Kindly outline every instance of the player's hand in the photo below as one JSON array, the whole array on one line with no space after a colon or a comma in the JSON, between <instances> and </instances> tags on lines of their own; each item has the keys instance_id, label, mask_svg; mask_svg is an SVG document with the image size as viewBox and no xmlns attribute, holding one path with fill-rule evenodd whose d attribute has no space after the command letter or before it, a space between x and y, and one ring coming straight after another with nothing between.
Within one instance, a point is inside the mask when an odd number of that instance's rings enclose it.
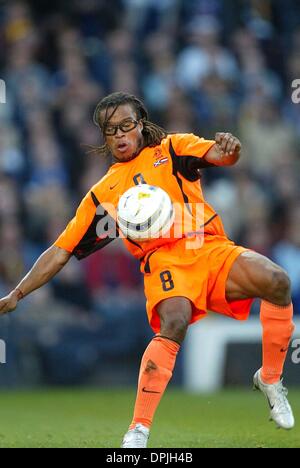
<instances>
[{"instance_id":1,"label":"player's hand","mask_svg":"<svg viewBox=\"0 0 300 468\"><path fill-rule=\"evenodd\" d=\"M17 306L19 299L19 292L14 290L8 295L0 300L0 316L6 314L15 310Z\"/></svg>"},{"instance_id":2,"label":"player's hand","mask_svg":"<svg viewBox=\"0 0 300 468\"><path fill-rule=\"evenodd\" d=\"M218 144L221 150L224 154L231 154L231 155L240 153L242 147L241 143L238 138L234 137L231 133L216 133L215 138L216 143Z\"/></svg>"}]
</instances>

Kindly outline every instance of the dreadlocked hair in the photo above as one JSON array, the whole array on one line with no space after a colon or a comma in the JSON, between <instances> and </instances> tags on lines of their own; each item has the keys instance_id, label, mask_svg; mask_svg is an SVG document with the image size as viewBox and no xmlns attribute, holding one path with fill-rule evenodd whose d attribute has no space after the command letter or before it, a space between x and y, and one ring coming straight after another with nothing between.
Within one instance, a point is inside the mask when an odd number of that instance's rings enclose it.
<instances>
[{"instance_id":1,"label":"dreadlocked hair","mask_svg":"<svg viewBox=\"0 0 300 468\"><path fill-rule=\"evenodd\" d=\"M94 112L93 121L100 128L101 132L114 114L120 105L130 104L136 113L138 120L142 120L143 126L142 134L144 138L144 145L152 147L159 145L161 142L168 134L166 130L148 120L148 112L144 104L136 96L121 92L117 92L109 95L101 100L98 104ZM99 155L108 157L110 155L110 151L106 143L101 146L88 146L91 148L87 153L99 154ZM100 113L105 111L104 121L101 124ZM109 112L110 108L112 112Z\"/></svg>"}]
</instances>

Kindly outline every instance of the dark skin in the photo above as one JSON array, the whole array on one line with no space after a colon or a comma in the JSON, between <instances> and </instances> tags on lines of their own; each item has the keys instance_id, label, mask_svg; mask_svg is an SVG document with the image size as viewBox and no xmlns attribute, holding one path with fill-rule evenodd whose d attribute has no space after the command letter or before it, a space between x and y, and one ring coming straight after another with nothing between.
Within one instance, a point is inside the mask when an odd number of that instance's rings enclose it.
<instances>
[{"instance_id":1,"label":"dark skin","mask_svg":"<svg viewBox=\"0 0 300 468\"><path fill-rule=\"evenodd\" d=\"M245 252L240 255L234 263L228 276L226 284L226 300L239 300L249 298L260 298L281 306L288 306L291 301L291 291L289 277L285 271L266 257L254 252ZM60 248L52 246L40 257L32 269L13 291L8 295L0 300L0 315L13 311L21 298L19 288L25 296L49 281L59 272L70 259L71 254ZM192 315L192 303L185 297L174 297L162 301L157 308L161 323L161 334L180 343L183 341ZM143 135L143 122L140 120L135 128L128 132L123 132L119 127L115 136L106 136L106 142L114 158L118 162L130 161L139 153L144 146ZM215 137L216 144L208 151L203 159L218 166L229 166L234 164L238 161L241 151L241 144L239 140L229 133L217 133ZM109 121L109 125L117 125L127 119L139 120L132 105L126 104L119 107ZM103 111L100 117L102 124L106 116Z\"/></svg>"},{"instance_id":2,"label":"dark skin","mask_svg":"<svg viewBox=\"0 0 300 468\"><path fill-rule=\"evenodd\" d=\"M125 162L131 160L143 148L144 144L142 132L143 128L143 123L140 119L137 127L128 132L122 132L120 128L117 131L116 135L112 136L105 136L105 140L114 158L118 162ZM133 108L128 104L118 107L114 114L109 121L109 125L116 125L129 119L138 120L138 118ZM104 123L105 115L104 111L100 113L100 120L102 125ZM127 146L121 151L118 147L123 144Z\"/></svg>"}]
</instances>

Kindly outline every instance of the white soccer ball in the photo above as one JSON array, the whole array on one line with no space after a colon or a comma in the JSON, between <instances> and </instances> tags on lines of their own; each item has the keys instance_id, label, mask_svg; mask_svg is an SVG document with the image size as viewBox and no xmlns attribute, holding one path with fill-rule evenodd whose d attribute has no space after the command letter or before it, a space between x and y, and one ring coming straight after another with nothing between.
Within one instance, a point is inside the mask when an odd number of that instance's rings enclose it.
<instances>
[{"instance_id":1,"label":"white soccer ball","mask_svg":"<svg viewBox=\"0 0 300 468\"><path fill-rule=\"evenodd\" d=\"M120 198L117 209L117 222L124 236L136 240L142 241L162 237L168 232L174 221L174 211L172 202L168 194L162 189L156 186L152 186L145 184L141 184L133 187L126 191Z\"/></svg>"}]
</instances>

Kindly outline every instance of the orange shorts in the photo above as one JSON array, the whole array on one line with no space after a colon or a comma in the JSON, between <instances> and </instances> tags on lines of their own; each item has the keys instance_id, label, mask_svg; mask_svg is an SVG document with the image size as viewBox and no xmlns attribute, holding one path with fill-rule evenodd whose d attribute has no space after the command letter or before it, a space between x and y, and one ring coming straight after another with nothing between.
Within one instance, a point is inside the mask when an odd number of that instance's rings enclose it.
<instances>
[{"instance_id":1,"label":"orange shorts","mask_svg":"<svg viewBox=\"0 0 300 468\"><path fill-rule=\"evenodd\" d=\"M239 255L249 249L236 245L226 237L206 235L202 247L193 244L194 240L186 238L180 239L174 243L163 246L147 255L141 263L141 270L144 274L144 279L147 313L150 324L155 333L160 332L160 320L156 308L161 301L168 298L180 296L188 298L193 305L192 323L206 316L208 310L240 320L247 320L253 300L249 299L228 302L225 297L226 280L233 263Z\"/></svg>"}]
</instances>

